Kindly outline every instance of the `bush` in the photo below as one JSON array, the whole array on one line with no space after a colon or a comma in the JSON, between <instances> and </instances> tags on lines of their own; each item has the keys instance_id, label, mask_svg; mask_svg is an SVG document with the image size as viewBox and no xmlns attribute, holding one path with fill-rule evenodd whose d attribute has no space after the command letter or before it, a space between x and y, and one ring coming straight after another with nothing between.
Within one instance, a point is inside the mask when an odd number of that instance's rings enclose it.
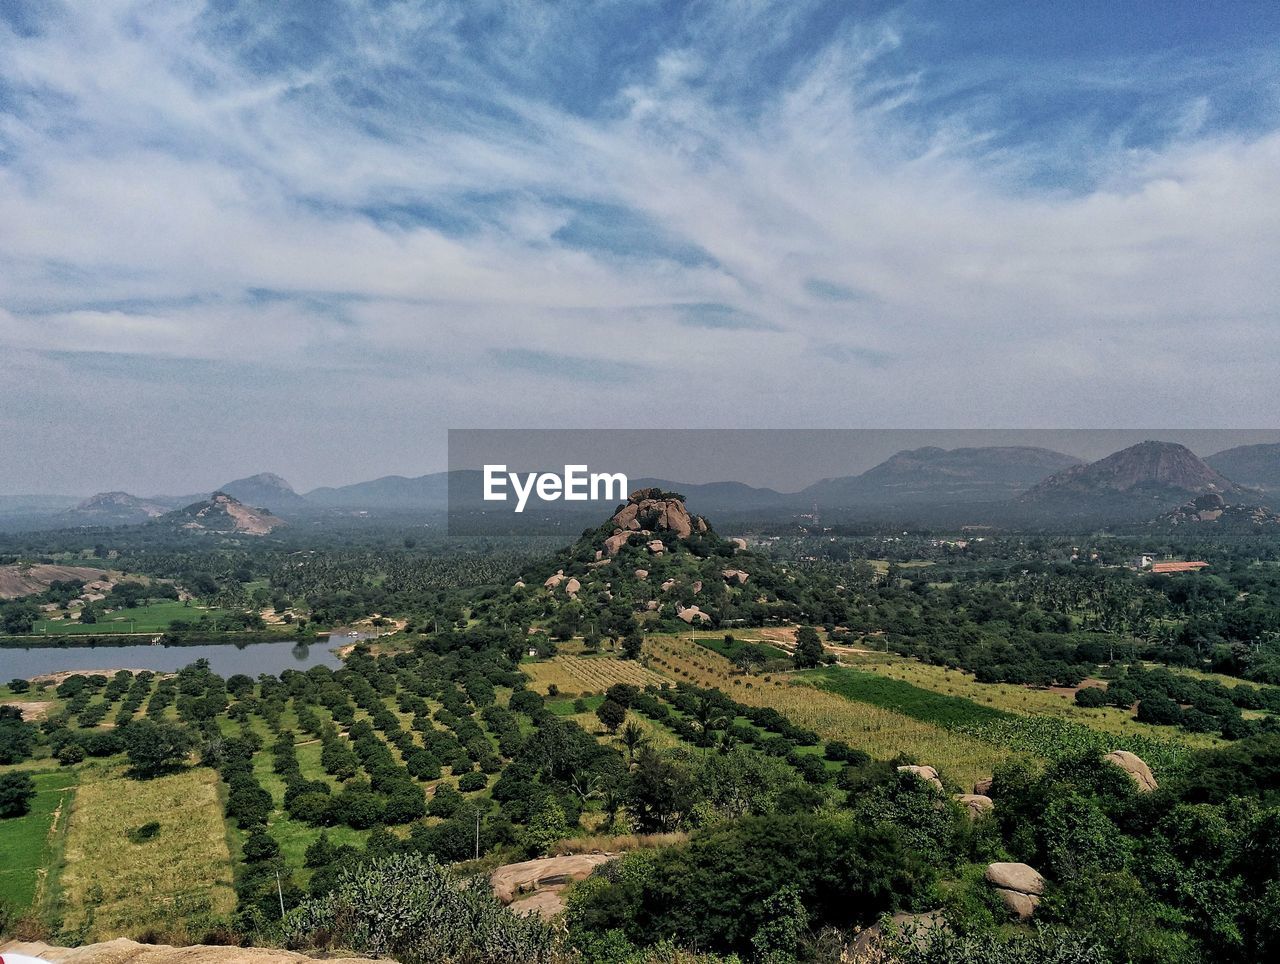
<instances>
[{"instance_id":1,"label":"bush","mask_svg":"<svg viewBox=\"0 0 1280 964\"><path fill-rule=\"evenodd\" d=\"M290 948L349 948L367 955L392 956L406 964L465 962L477 964L540 964L551 961L558 948L554 929L535 915L519 916L501 905L485 880L463 881L431 857L423 858L415 854L395 854L340 873L333 893L306 902L289 914L282 926L285 940Z\"/></svg>"},{"instance_id":2,"label":"bush","mask_svg":"<svg viewBox=\"0 0 1280 964\"><path fill-rule=\"evenodd\" d=\"M462 776L458 782L458 790L465 792L471 792L484 789L487 785L487 777L482 772L470 772Z\"/></svg>"}]
</instances>

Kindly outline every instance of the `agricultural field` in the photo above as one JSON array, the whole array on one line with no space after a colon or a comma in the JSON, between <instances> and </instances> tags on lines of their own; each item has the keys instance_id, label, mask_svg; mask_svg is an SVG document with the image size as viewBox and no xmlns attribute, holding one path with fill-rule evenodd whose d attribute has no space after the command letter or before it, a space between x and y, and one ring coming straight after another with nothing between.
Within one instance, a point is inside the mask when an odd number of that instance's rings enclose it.
<instances>
[{"instance_id":1,"label":"agricultural field","mask_svg":"<svg viewBox=\"0 0 1280 964\"><path fill-rule=\"evenodd\" d=\"M51 870L56 868L58 854L66 829L71 800L74 796L77 777L74 772L61 771L32 773L37 794L29 813L22 817L0 821L0 902L21 913L47 902L53 884Z\"/></svg>"},{"instance_id":2,"label":"agricultural field","mask_svg":"<svg viewBox=\"0 0 1280 964\"><path fill-rule=\"evenodd\" d=\"M684 637L659 636L650 638L645 647L652 667L677 680L723 689L730 697L749 706L774 707L797 725L816 731L824 740L839 740L883 760L902 753L935 767L958 786L969 787L977 780L991 775L996 764L1009 757L1011 752L969 735L915 719L900 712L849 699L802 684L783 674L745 677L737 673L728 661Z\"/></svg>"},{"instance_id":3,"label":"agricultural field","mask_svg":"<svg viewBox=\"0 0 1280 964\"><path fill-rule=\"evenodd\" d=\"M664 682L663 677L632 660L625 660L609 656L582 656L561 654L548 660L522 663L521 668L533 681L533 689L545 695L553 685L559 693L567 696L601 693L614 683L626 683L639 686L644 686Z\"/></svg>"},{"instance_id":4,"label":"agricultural field","mask_svg":"<svg viewBox=\"0 0 1280 964\"><path fill-rule=\"evenodd\" d=\"M82 784L76 793L67 837L62 885L66 909L64 927L89 939L155 930L171 933L229 915L235 905L230 856L218 793L218 775L209 769L195 769L142 782L114 775ZM155 834L140 840L138 831L152 822L159 823Z\"/></svg>"},{"instance_id":5,"label":"agricultural field","mask_svg":"<svg viewBox=\"0 0 1280 964\"><path fill-rule=\"evenodd\" d=\"M32 628L35 635L149 634L166 631L174 621L196 622L205 616L215 619L227 615L226 611L197 606L174 600L163 600L140 606L99 613L96 623L83 624L78 620L40 618Z\"/></svg>"},{"instance_id":6,"label":"agricultural field","mask_svg":"<svg viewBox=\"0 0 1280 964\"><path fill-rule=\"evenodd\" d=\"M1077 723L1104 733L1165 741L1175 735L1170 729L1137 721L1130 712L1114 707L1086 708L1074 703L1074 689L1067 687L1044 688L1005 683L979 683L973 675L962 670L927 664L911 658L891 654L875 653L842 656L842 664L937 693L966 699L978 705L1024 716L1045 716ZM1177 731L1175 740L1191 748L1211 748L1223 746L1228 742L1215 735ZM1203 674L1192 674L1222 682L1232 678Z\"/></svg>"}]
</instances>

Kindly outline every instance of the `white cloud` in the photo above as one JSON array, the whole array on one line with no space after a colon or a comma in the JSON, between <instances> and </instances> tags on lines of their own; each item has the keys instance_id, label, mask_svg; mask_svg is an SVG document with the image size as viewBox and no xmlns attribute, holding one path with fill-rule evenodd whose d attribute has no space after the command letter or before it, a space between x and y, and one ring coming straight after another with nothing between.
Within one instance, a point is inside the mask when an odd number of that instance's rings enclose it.
<instances>
[{"instance_id":1,"label":"white cloud","mask_svg":"<svg viewBox=\"0 0 1280 964\"><path fill-rule=\"evenodd\" d=\"M77 8L41 38L0 35L0 79L20 105L0 121L0 361L8 400L57 414L59 393L78 377L121 417L161 389L124 369L74 371L74 357L33 378L41 353L105 352L153 359L157 368L184 359L282 372L297 465L320 481L340 481L306 445L355 443L391 457L407 425L621 422L641 413L688 425L1196 423L1280 416L1264 358L1275 358L1280 246L1280 133L1215 131L1209 94L1190 95L1168 119L1169 138L1139 149L1096 141L1089 185L1057 188L1026 177L1053 136L1018 147L962 109L927 110L935 77L908 59L910 27L894 20L840 27L819 50L773 76L762 65L792 40L801 5L742 4L677 36L625 70L594 111L569 106L530 76L573 27L540 5L523 7L480 53L461 33L459 11L360 13L349 43L302 66L255 72L234 56L271 37L269 21L231 48L211 40L205 24L183 8L118 0ZM706 259L651 259L561 241L583 201L622 211ZM571 370L513 370L494 361L510 349L632 366L643 378L575 384ZM360 417L338 431L306 431L306 404L333 406L322 372L358 379ZM691 328L679 306L716 303L763 324ZM378 215L394 204L425 212L417 224ZM20 425L0 425L5 448L29 446ZM208 407L177 405L173 418L208 417ZM858 298L823 298L812 279ZM405 372L428 372L429 384L406 387Z\"/></svg>"}]
</instances>

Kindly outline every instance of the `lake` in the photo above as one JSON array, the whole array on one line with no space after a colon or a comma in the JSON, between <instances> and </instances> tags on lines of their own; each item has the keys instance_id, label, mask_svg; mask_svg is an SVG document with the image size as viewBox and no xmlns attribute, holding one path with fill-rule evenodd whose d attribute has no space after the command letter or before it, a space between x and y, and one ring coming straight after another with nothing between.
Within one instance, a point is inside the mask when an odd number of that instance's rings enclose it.
<instances>
[{"instance_id":1,"label":"lake","mask_svg":"<svg viewBox=\"0 0 1280 964\"><path fill-rule=\"evenodd\" d=\"M277 675L287 668L302 671L318 665L340 668L341 661L334 649L356 641L347 635L336 635L311 643L292 641L237 644L207 644L180 646L142 645L81 647L33 646L29 648L0 648L0 682L65 671L114 669L119 668L173 672L199 659L207 659L213 671L224 678L239 672L254 678L263 673Z\"/></svg>"}]
</instances>

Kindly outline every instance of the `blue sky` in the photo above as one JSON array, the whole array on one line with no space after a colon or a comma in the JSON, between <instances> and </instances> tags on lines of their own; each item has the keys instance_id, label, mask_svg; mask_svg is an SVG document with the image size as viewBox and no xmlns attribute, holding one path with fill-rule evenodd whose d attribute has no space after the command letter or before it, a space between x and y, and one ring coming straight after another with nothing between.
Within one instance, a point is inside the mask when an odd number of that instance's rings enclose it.
<instances>
[{"instance_id":1,"label":"blue sky","mask_svg":"<svg viewBox=\"0 0 1280 964\"><path fill-rule=\"evenodd\" d=\"M302 487L442 468L447 427L962 427L1276 424L1280 408L1273 377L1280 346L1280 4L1257 2L995 2L415 3L362 0L195 4L0 0L0 452L0 491L194 491L249 471L277 470Z\"/></svg>"}]
</instances>

